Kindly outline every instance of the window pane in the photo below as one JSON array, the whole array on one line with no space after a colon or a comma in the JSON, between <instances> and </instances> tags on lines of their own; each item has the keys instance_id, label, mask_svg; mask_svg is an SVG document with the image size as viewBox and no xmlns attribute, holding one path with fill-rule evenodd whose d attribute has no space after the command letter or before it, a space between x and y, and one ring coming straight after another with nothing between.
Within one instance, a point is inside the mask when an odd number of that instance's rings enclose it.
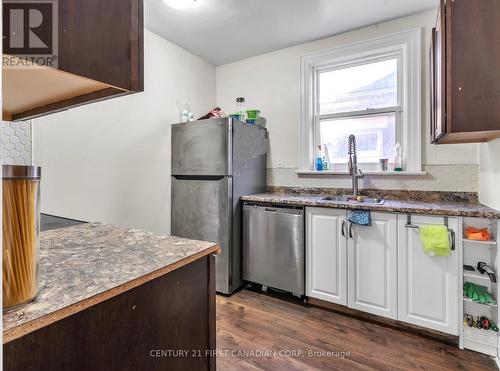
<instances>
[{"instance_id":1,"label":"window pane","mask_svg":"<svg viewBox=\"0 0 500 371\"><path fill-rule=\"evenodd\" d=\"M348 162L348 138L350 134L356 135L357 149L357 157L359 163L378 163L380 158L388 158L391 163L394 157L394 149L396 142L395 117L395 113L384 114L365 116L360 116L353 118L346 118L323 120L320 123L320 143L327 146L330 163L335 164L344 164Z\"/></svg>"},{"instance_id":2,"label":"window pane","mask_svg":"<svg viewBox=\"0 0 500 371\"><path fill-rule=\"evenodd\" d=\"M320 101L320 114L328 114L361 110L397 106L397 58L325 72L319 73Z\"/></svg>"}]
</instances>

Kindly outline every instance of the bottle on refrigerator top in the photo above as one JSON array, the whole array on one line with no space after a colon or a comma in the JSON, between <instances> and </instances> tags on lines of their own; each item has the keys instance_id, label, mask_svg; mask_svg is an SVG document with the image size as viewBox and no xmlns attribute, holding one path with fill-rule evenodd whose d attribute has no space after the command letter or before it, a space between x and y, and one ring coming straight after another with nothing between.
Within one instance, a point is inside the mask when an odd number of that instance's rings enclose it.
<instances>
[{"instance_id":1,"label":"bottle on refrigerator top","mask_svg":"<svg viewBox=\"0 0 500 371\"><path fill-rule=\"evenodd\" d=\"M315 164L315 170L318 171L323 171L323 159L322 146L320 145L318 145L317 154Z\"/></svg>"},{"instance_id":2,"label":"bottle on refrigerator top","mask_svg":"<svg viewBox=\"0 0 500 371\"><path fill-rule=\"evenodd\" d=\"M394 171L401 171L403 170L402 165L402 151L400 143L396 143L395 148L394 168Z\"/></svg>"},{"instance_id":3,"label":"bottle on refrigerator top","mask_svg":"<svg viewBox=\"0 0 500 371\"><path fill-rule=\"evenodd\" d=\"M245 102L245 98L243 97L239 97L237 98L236 99L236 113L240 116L240 120L243 121L245 121L246 117Z\"/></svg>"}]
</instances>

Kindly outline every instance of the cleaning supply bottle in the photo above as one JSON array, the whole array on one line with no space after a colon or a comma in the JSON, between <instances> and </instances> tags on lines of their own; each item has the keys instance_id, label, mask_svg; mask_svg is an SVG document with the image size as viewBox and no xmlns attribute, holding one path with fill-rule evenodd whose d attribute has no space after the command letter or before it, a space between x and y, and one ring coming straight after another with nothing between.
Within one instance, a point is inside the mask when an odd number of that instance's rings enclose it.
<instances>
[{"instance_id":1,"label":"cleaning supply bottle","mask_svg":"<svg viewBox=\"0 0 500 371\"><path fill-rule=\"evenodd\" d=\"M239 97L237 98L236 99L236 112L240 117L239 116L240 121L245 121L246 119L245 100L245 98L243 97Z\"/></svg>"},{"instance_id":2,"label":"cleaning supply bottle","mask_svg":"<svg viewBox=\"0 0 500 371\"><path fill-rule=\"evenodd\" d=\"M318 171L323 171L323 161L322 146L320 145L319 144L317 150L318 150L316 158L315 166L315 170Z\"/></svg>"},{"instance_id":3,"label":"cleaning supply bottle","mask_svg":"<svg viewBox=\"0 0 500 371\"><path fill-rule=\"evenodd\" d=\"M398 141L395 146L395 150L394 167L394 171L403 171L402 164L402 151L400 143Z\"/></svg>"},{"instance_id":4,"label":"cleaning supply bottle","mask_svg":"<svg viewBox=\"0 0 500 371\"><path fill-rule=\"evenodd\" d=\"M322 149L323 147L323 155L322 159L323 161L323 170L325 171L329 170L329 166L330 162L329 159L328 148L326 144L323 144Z\"/></svg>"}]
</instances>

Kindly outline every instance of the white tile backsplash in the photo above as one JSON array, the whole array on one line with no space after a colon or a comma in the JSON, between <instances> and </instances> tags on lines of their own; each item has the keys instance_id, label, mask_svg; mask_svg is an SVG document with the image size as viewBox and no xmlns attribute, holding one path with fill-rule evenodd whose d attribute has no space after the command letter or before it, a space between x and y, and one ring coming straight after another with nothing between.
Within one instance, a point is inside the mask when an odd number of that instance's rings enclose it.
<instances>
[{"instance_id":1,"label":"white tile backsplash","mask_svg":"<svg viewBox=\"0 0 500 371\"><path fill-rule=\"evenodd\" d=\"M404 190L433 191L477 192L479 187L478 182L478 165L470 164L465 164L461 165L424 165L423 169L426 173L425 175L405 176L377 176L366 174L364 178L360 180L359 184L360 188L369 189ZM341 188L351 188L351 180L348 175L298 176L296 172L299 168L267 168L267 185L272 186L298 187Z\"/></svg>"},{"instance_id":2,"label":"white tile backsplash","mask_svg":"<svg viewBox=\"0 0 500 371\"><path fill-rule=\"evenodd\" d=\"M1 127L2 129L2 134L0 140L0 151L2 158L2 164L19 165L32 165L32 143L31 122L10 122L2 121Z\"/></svg>"}]
</instances>

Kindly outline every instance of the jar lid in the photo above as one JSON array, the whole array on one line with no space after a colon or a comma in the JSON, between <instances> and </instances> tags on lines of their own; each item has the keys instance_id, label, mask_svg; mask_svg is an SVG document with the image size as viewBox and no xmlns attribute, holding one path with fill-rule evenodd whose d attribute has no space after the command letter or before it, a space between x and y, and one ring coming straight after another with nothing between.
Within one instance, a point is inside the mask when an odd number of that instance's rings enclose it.
<instances>
[{"instance_id":1,"label":"jar lid","mask_svg":"<svg viewBox=\"0 0 500 371\"><path fill-rule=\"evenodd\" d=\"M2 167L3 179L30 179L39 180L41 176L41 167L36 166L16 165L3 165Z\"/></svg>"}]
</instances>

